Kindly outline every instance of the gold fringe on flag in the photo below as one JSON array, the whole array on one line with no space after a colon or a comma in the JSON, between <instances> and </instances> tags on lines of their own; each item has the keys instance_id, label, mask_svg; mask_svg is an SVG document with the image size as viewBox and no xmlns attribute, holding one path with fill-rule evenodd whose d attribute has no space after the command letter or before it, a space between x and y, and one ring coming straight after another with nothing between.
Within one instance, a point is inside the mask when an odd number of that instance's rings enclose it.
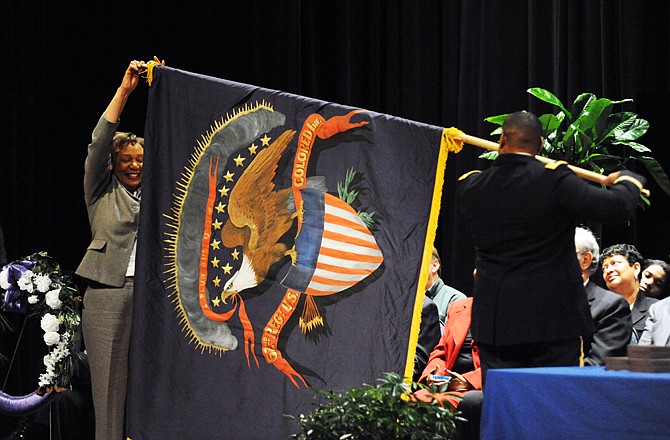
<instances>
[{"instance_id":1,"label":"gold fringe on flag","mask_svg":"<svg viewBox=\"0 0 670 440\"><path fill-rule=\"evenodd\" d=\"M457 153L461 151L464 143L455 137L463 132L455 128L444 128L441 138L440 149L437 162L432 201L424 248L420 273L414 307L404 378L405 382L410 382L413 376L414 358L418 341L425 288L428 279L430 262L432 254L432 250L436 234L442 194L446 164L449 152Z\"/></svg>"}]
</instances>

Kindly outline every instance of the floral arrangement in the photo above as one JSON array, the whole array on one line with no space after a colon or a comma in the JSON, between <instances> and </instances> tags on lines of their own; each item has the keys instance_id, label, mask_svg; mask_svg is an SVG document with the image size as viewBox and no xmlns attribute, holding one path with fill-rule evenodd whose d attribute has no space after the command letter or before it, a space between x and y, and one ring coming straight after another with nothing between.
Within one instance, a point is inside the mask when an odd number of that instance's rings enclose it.
<instances>
[{"instance_id":1,"label":"floral arrangement","mask_svg":"<svg viewBox=\"0 0 670 440\"><path fill-rule=\"evenodd\" d=\"M46 371L39 376L39 386L43 391L52 388L69 388L71 378L75 372L76 354L73 349L78 339L78 330L81 320L78 289L71 276L63 272L57 262L45 252L40 252L5 265L0 273L0 311L8 311L20 313L28 313L41 319L40 324L45 333L43 339L49 350L44 359Z\"/></svg>"}]
</instances>

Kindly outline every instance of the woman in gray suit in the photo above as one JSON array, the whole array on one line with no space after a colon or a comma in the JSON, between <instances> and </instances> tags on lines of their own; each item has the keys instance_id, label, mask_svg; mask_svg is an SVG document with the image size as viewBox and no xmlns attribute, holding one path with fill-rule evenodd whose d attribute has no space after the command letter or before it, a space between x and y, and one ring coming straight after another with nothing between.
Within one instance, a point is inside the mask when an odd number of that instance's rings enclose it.
<instances>
[{"instance_id":1,"label":"woman in gray suit","mask_svg":"<svg viewBox=\"0 0 670 440\"><path fill-rule=\"evenodd\" d=\"M96 423L96 440L120 440L124 438L124 421L128 367L128 356L132 317L133 282L139 217L144 145L143 139L129 133L117 133L121 113L130 95L138 85L140 72L147 64L140 61L131 61L116 92L94 129L85 164L84 193L92 235L92 240L76 273L89 281L84 298L83 325L84 338L91 370L91 377Z\"/></svg>"}]
</instances>

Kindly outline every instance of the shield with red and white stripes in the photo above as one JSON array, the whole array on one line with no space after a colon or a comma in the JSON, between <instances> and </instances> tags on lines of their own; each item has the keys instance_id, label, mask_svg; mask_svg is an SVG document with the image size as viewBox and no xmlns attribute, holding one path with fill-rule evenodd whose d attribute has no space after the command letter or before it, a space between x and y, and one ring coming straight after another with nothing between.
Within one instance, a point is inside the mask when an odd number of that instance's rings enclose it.
<instances>
[{"instance_id":1,"label":"shield with red and white stripes","mask_svg":"<svg viewBox=\"0 0 670 440\"><path fill-rule=\"evenodd\" d=\"M298 258L281 283L286 287L313 296L325 296L337 293L354 286L376 270L383 263L383 256L372 234L355 211L344 201L330 194L312 189L302 189L301 193L303 201L303 222L295 243Z\"/></svg>"}]
</instances>

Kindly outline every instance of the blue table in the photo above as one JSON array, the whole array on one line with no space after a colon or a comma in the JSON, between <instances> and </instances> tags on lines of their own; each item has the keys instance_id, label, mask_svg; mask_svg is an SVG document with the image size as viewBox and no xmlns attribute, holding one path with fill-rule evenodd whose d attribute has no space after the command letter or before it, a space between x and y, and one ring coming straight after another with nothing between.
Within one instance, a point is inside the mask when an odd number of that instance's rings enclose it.
<instances>
[{"instance_id":1,"label":"blue table","mask_svg":"<svg viewBox=\"0 0 670 440\"><path fill-rule=\"evenodd\" d=\"M485 388L481 432L481 439L608 439L634 440L641 439L670 439L670 373L640 373L625 371L611 371L601 367L557 367L547 368L489 370Z\"/></svg>"}]
</instances>

